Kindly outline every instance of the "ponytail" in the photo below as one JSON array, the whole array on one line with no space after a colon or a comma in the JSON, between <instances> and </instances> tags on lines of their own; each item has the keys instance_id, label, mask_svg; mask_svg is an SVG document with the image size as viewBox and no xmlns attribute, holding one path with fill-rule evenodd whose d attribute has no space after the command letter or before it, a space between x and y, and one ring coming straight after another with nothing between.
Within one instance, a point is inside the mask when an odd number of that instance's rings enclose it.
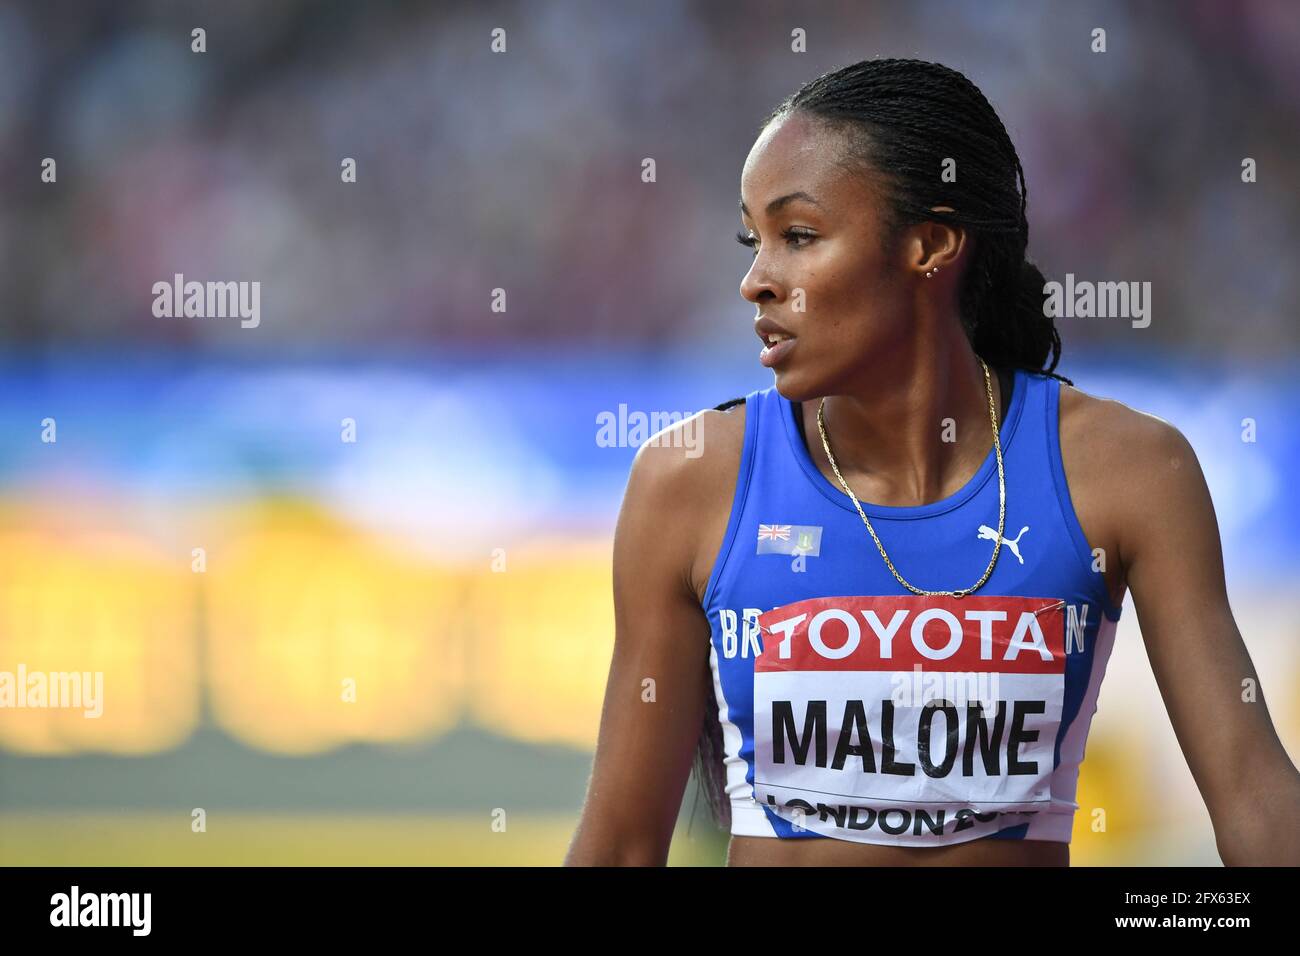
<instances>
[{"instance_id":1,"label":"ponytail","mask_svg":"<svg viewBox=\"0 0 1300 956\"><path fill-rule=\"evenodd\" d=\"M1072 381L1054 372L1061 354L1061 340L1053 321L1044 311L1046 281L1037 265L1022 255L1017 266L1010 255L989 252L987 243L984 249L977 248L962 295L963 326L975 352L992 367L1010 370L1020 368L1051 375L1072 386Z\"/></svg>"}]
</instances>

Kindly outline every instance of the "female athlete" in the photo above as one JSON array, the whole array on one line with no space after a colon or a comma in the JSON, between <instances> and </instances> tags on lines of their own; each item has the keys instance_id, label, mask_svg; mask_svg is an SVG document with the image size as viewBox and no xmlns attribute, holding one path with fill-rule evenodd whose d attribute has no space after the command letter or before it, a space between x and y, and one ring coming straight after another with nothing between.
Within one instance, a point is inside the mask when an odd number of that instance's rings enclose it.
<instances>
[{"instance_id":1,"label":"female athlete","mask_svg":"<svg viewBox=\"0 0 1300 956\"><path fill-rule=\"evenodd\" d=\"M1227 599L1216 518L1200 466L1186 438L1166 421L1078 390L1055 372L1061 349L1040 271L1027 258L1026 187L1017 153L994 109L966 76L935 63L887 58L861 62L810 81L768 116L741 172L741 241L755 253L739 292L757 307L755 325L774 384L672 427L702 427L703 453L688 457L667 430L637 451L614 541L615 641L591 782L566 864L664 864L693 759L717 821L730 830L729 865L1068 865L1079 767L1125 593L1131 592L1146 649L1173 727L1210 815L1225 864L1300 864L1300 777L1276 734Z\"/></svg>"}]
</instances>

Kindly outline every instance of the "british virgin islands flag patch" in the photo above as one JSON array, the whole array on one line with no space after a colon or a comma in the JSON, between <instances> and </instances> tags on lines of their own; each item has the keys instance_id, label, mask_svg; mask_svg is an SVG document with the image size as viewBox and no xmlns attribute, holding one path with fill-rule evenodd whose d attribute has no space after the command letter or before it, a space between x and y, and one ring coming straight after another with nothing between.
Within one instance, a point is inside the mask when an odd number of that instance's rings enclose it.
<instances>
[{"instance_id":1,"label":"british virgin islands flag patch","mask_svg":"<svg viewBox=\"0 0 1300 956\"><path fill-rule=\"evenodd\" d=\"M819 556L821 543L822 526L808 526L785 524L760 524L758 526L756 555L773 554Z\"/></svg>"}]
</instances>

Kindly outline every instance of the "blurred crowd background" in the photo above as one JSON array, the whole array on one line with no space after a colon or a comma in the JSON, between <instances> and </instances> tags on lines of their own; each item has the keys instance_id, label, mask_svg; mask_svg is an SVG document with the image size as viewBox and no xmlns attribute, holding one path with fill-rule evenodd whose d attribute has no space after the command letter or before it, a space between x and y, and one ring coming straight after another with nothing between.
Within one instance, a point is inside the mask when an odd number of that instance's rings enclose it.
<instances>
[{"instance_id":1,"label":"blurred crowd background","mask_svg":"<svg viewBox=\"0 0 1300 956\"><path fill-rule=\"evenodd\" d=\"M1081 387L1167 418L1192 439L1216 499L1233 604L1285 743L1300 747L1300 512L1287 479L1300 465L1297 205L1300 201L1300 16L1291 2L1035 3L307 3L12 3L0 11L0 668L103 670L105 715L0 709L0 863L370 862L553 863L561 859L585 789L612 639L609 540L634 448L598 445L596 415L628 408L692 412L768 384L738 288L749 258L735 243L740 170L763 115L815 75L876 55L932 59L966 72L1002 116L1026 170L1031 255L1049 278L1151 282L1152 323L1062 318L1063 372ZM1217 863L1211 829L1165 715L1129 604L1083 766L1073 859L1079 863ZM261 282L261 322L153 316L153 285L185 279ZM717 864L726 844L687 791L673 862ZM1089 808L1107 807L1108 831L1091 832ZM192 809L207 810L208 833L191 833ZM793 29L806 30L808 53L791 53ZM356 702L339 703L343 680L355 681ZM57 181L41 181L43 159L57 161ZM1106 53L1091 52L1095 28L1106 30Z\"/></svg>"},{"instance_id":2,"label":"blurred crowd background","mask_svg":"<svg viewBox=\"0 0 1300 956\"><path fill-rule=\"evenodd\" d=\"M554 345L559 337L657 350L688 341L728 342L746 310L735 294L742 251L732 248L740 167L763 114L813 75L875 54L931 58L967 72L1001 113L1021 157L1028 184L1032 253L1049 275L1151 280L1159 313L1140 346L1264 356L1300 343L1294 253L1300 125L1300 20L1293 3L824 3L805 8L777 3L286 3L90 3L7 4L0 14L0 165L7 186L0 235L6 342L45 348L73 345L226 346L271 355L371 346L436 351L450 342ZM178 270L193 278L259 276L274 320L252 337L218 324L152 319L150 284ZM1131 337L1116 322L1071 328L1071 343L1128 344ZM32 172L45 155L60 160L59 187L47 188ZM341 158L358 160L357 188L341 188ZM490 289L512 292L506 314L491 312ZM809 53L790 53L790 31L806 29ZM206 28L208 53L191 53L189 31ZM640 182L642 158L656 159L658 182ZM1257 160L1258 182L1241 183L1242 158ZM1106 29L1107 53L1091 53L1091 29ZM506 31L506 53L489 52L492 29Z\"/></svg>"}]
</instances>

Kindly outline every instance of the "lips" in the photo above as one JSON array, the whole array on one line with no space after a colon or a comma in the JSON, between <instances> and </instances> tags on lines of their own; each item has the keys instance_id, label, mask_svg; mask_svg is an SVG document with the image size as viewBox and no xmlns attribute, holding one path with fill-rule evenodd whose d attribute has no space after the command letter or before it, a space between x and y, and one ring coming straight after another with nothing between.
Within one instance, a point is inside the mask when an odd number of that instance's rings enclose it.
<instances>
[{"instance_id":1,"label":"lips","mask_svg":"<svg viewBox=\"0 0 1300 956\"><path fill-rule=\"evenodd\" d=\"M796 340L795 336L767 316L759 316L755 323L755 330L764 345L759 357L761 364L766 367L773 367L785 358L794 347Z\"/></svg>"},{"instance_id":2,"label":"lips","mask_svg":"<svg viewBox=\"0 0 1300 956\"><path fill-rule=\"evenodd\" d=\"M796 340L793 338L789 338L772 345L765 346L760 353L760 363L765 367L774 367L786 358L795 346Z\"/></svg>"},{"instance_id":3,"label":"lips","mask_svg":"<svg viewBox=\"0 0 1300 956\"><path fill-rule=\"evenodd\" d=\"M755 329L760 338L766 343L768 337L775 334L784 337L793 337L792 333L774 321L771 317L764 315L757 315L755 322Z\"/></svg>"}]
</instances>

